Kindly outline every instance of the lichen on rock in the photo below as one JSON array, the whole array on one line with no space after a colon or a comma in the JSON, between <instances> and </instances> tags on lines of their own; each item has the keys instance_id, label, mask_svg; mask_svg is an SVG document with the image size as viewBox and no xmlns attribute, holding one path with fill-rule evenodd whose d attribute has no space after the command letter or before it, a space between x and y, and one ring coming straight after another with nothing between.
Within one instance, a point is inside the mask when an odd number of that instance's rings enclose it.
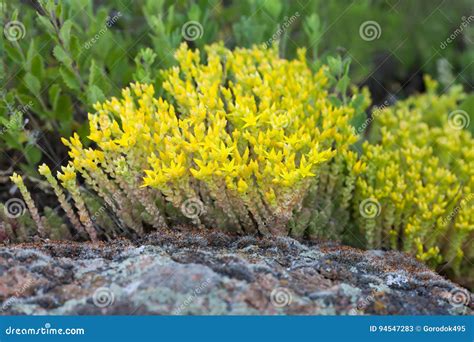
<instances>
[{"instance_id":1,"label":"lichen on rock","mask_svg":"<svg viewBox=\"0 0 474 342\"><path fill-rule=\"evenodd\" d=\"M120 240L105 244L73 243L60 243L26 244L4 248L0 254L0 299L3 303L2 314L110 314L133 315L144 314L195 315L262 314L266 315L289 314L328 315L399 314L408 315L431 314L472 314L473 305L471 293L439 275L417 261L399 252L364 251L331 243L301 243L289 237L275 239L247 237L234 237L216 232L206 234L186 231L150 235L135 243Z\"/></svg>"}]
</instances>

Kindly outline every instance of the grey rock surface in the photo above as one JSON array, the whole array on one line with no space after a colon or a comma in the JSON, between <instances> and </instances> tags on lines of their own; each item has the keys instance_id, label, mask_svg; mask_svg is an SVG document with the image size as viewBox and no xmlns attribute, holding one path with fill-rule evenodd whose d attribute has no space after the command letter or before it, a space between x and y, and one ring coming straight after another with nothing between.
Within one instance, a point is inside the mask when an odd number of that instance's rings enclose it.
<instances>
[{"instance_id":1,"label":"grey rock surface","mask_svg":"<svg viewBox=\"0 0 474 342\"><path fill-rule=\"evenodd\" d=\"M47 242L0 247L0 314L70 315L83 314L93 315L100 314L141 315L155 314L234 315L264 314L359 315L365 314L432 315L471 315L473 308L472 293L437 274L415 260L400 252L364 251L331 243L319 243L303 244L290 238L274 238L232 237L218 233L180 232L176 231L151 235L140 241L133 242L122 240L98 244L86 243Z\"/></svg>"}]
</instances>

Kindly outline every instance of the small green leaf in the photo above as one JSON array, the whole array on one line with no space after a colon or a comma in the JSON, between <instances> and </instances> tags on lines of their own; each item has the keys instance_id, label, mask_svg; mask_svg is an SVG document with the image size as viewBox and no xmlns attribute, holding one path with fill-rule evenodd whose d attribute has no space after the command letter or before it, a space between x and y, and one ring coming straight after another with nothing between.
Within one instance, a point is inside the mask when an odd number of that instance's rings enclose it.
<instances>
[{"instance_id":1,"label":"small green leaf","mask_svg":"<svg viewBox=\"0 0 474 342\"><path fill-rule=\"evenodd\" d=\"M78 63L80 62L80 58L84 51L84 49L79 40L78 37L73 35L70 39L70 52L72 55L74 60ZM88 55L86 54L84 53L84 55Z\"/></svg>"},{"instance_id":2,"label":"small green leaf","mask_svg":"<svg viewBox=\"0 0 474 342\"><path fill-rule=\"evenodd\" d=\"M40 23L48 32L50 36L51 36L55 35L55 31L53 26L49 19L45 16L42 15L38 13L38 17L37 18Z\"/></svg>"},{"instance_id":3,"label":"small green leaf","mask_svg":"<svg viewBox=\"0 0 474 342\"><path fill-rule=\"evenodd\" d=\"M92 58L91 63L89 70L89 74L88 85L91 86L97 84L98 80L100 76L100 71L97 66L94 58L93 60Z\"/></svg>"},{"instance_id":4,"label":"small green leaf","mask_svg":"<svg viewBox=\"0 0 474 342\"><path fill-rule=\"evenodd\" d=\"M38 114L40 111L39 109L41 106L36 96L33 96L26 92L24 93L19 93L15 96L19 99L19 102L25 106L26 106L32 111Z\"/></svg>"},{"instance_id":5,"label":"small green leaf","mask_svg":"<svg viewBox=\"0 0 474 342\"><path fill-rule=\"evenodd\" d=\"M364 95L360 94L356 94L351 101L350 105L355 108L355 112L358 113L360 113L361 112L363 108L361 107L363 106L365 102L365 98Z\"/></svg>"},{"instance_id":6,"label":"small green leaf","mask_svg":"<svg viewBox=\"0 0 474 342\"><path fill-rule=\"evenodd\" d=\"M88 101L91 105L94 104L99 101L103 101L105 98L105 97L101 89L94 85L88 87L87 94Z\"/></svg>"},{"instance_id":7,"label":"small green leaf","mask_svg":"<svg viewBox=\"0 0 474 342\"><path fill-rule=\"evenodd\" d=\"M31 93L35 95L40 96L41 85L40 84L39 80L35 76L30 73L27 73L24 78L24 81L26 86Z\"/></svg>"},{"instance_id":8,"label":"small green leaf","mask_svg":"<svg viewBox=\"0 0 474 342\"><path fill-rule=\"evenodd\" d=\"M69 56L66 52L61 46L58 45L54 47L53 52L54 55L56 59L62 63L67 66L71 66L72 62L71 58Z\"/></svg>"},{"instance_id":9,"label":"small green leaf","mask_svg":"<svg viewBox=\"0 0 474 342\"><path fill-rule=\"evenodd\" d=\"M281 1L277 0L266 0L268 1L264 1L263 6L268 13L269 13L273 20L278 20L279 17L283 6Z\"/></svg>"},{"instance_id":10,"label":"small green leaf","mask_svg":"<svg viewBox=\"0 0 474 342\"><path fill-rule=\"evenodd\" d=\"M37 55L33 57L31 64L31 73L36 77L39 79L42 79L44 75L44 62L42 57L38 54Z\"/></svg>"},{"instance_id":11,"label":"small green leaf","mask_svg":"<svg viewBox=\"0 0 474 342\"><path fill-rule=\"evenodd\" d=\"M189 19L192 20L196 21L200 21L201 17L201 11L200 7L196 4L193 4L190 8L187 14Z\"/></svg>"},{"instance_id":12,"label":"small green leaf","mask_svg":"<svg viewBox=\"0 0 474 342\"><path fill-rule=\"evenodd\" d=\"M55 84L50 87L48 92L49 94L49 101L54 112L55 111L56 111L58 106L58 102L60 93L61 93L61 89L58 84Z\"/></svg>"},{"instance_id":13,"label":"small green leaf","mask_svg":"<svg viewBox=\"0 0 474 342\"><path fill-rule=\"evenodd\" d=\"M72 21L70 20L66 20L60 30L60 36L66 48L69 48L70 44L71 31L72 27Z\"/></svg>"},{"instance_id":14,"label":"small green leaf","mask_svg":"<svg viewBox=\"0 0 474 342\"><path fill-rule=\"evenodd\" d=\"M55 1L54 4L56 5L55 12L57 18L61 18L63 7L62 9L62 5L61 2L59 2Z\"/></svg>"},{"instance_id":15,"label":"small green leaf","mask_svg":"<svg viewBox=\"0 0 474 342\"><path fill-rule=\"evenodd\" d=\"M73 90L80 91L80 84L75 75L72 71L68 69L61 65L60 69L60 73L64 81L69 88Z\"/></svg>"},{"instance_id":16,"label":"small green leaf","mask_svg":"<svg viewBox=\"0 0 474 342\"><path fill-rule=\"evenodd\" d=\"M314 44L318 43L314 39L320 38L321 35L320 30L321 25L319 17L315 12L308 17L305 18L303 25L304 32L305 32L309 39L313 44Z\"/></svg>"},{"instance_id":17,"label":"small green leaf","mask_svg":"<svg viewBox=\"0 0 474 342\"><path fill-rule=\"evenodd\" d=\"M336 89L342 94L346 94L347 88L350 82L348 75L343 75L342 78L340 78L336 86Z\"/></svg>"},{"instance_id":18,"label":"small green leaf","mask_svg":"<svg viewBox=\"0 0 474 342\"><path fill-rule=\"evenodd\" d=\"M60 95L56 105L55 114L56 118L62 122L69 122L71 121L73 117L73 113L74 109L72 105L70 97L65 95Z\"/></svg>"},{"instance_id":19,"label":"small green leaf","mask_svg":"<svg viewBox=\"0 0 474 342\"><path fill-rule=\"evenodd\" d=\"M7 130L6 133L8 134L3 134L2 137L8 147L12 149L21 150L22 148L22 146L18 139L19 137L17 133L18 132L14 132L11 130Z\"/></svg>"},{"instance_id":20,"label":"small green leaf","mask_svg":"<svg viewBox=\"0 0 474 342\"><path fill-rule=\"evenodd\" d=\"M21 64L23 59L21 54L16 47L15 47L10 43L5 43L4 46L5 50L10 58L10 60L15 62L19 64Z\"/></svg>"},{"instance_id":21,"label":"small green leaf","mask_svg":"<svg viewBox=\"0 0 474 342\"><path fill-rule=\"evenodd\" d=\"M40 149L35 146L29 145L24 149L23 153L29 164L36 164L40 162L42 157L42 153Z\"/></svg>"},{"instance_id":22,"label":"small green leaf","mask_svg":"<svg viewBox=\"0 0 474 342\"><path fill-rule=\"evenodd\" d=\"M26 57L26 69L29 71L31 71L33 59L36 55L37 57L37 52L34 39L32 39L29 46Z\"/></svg>"},{"instance_id":23,"label":"small green leaf","mask_svg":"<svg viewBox=\"0 0 474 342\"><path fill-rule=\"evenodd\" d=\"M327 61L330 69L331 74L337 76L341 74L343 70L342 62L340 57L336 58L331 56L329 56Z\"/></svg>"}]
</instances>

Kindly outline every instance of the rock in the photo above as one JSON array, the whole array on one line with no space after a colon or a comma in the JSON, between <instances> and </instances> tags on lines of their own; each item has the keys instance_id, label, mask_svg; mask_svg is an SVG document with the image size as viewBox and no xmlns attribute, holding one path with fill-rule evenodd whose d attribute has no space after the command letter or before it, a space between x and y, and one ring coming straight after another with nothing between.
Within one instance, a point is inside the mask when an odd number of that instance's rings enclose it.
<instances>
[{"instance_id":1,"label":"rock","mask_svg":"<svg viewBox=\"0 0 474 342\"><path fill-rule=\"evenodd\" d=\"M218 233L180 232L176 231L150 235L139 241L133 242L121 240L100 244L53 242L7 246L0 251L0 297L2 314L68 315L118 314L122 315L149 314L245 315L250 314L314 314L318 315L337 314L378 314L421 315L472 314L474 308L471 293L437 274L415 260L400 252L364 251L331 243L301 243L290 238L272 238L234 237Z\"/></svg>"}]
</instances>

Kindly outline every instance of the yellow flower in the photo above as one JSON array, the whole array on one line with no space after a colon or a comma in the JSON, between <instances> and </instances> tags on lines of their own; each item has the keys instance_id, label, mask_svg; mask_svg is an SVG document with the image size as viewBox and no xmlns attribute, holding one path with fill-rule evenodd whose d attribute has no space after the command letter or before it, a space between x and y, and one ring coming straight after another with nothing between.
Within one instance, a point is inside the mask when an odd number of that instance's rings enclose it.
<instances>
[{"instance_id":1,"label":"yellow flower","mask_svg":"<svg viewBox=\"0 0 474 342\"><path fill-rule=\"evenodd\" d=\"M311 171L312 167L312 163L307 163L304 155L301 160L299 169L298 170L299 173L302 178L313 177L316 175Z\"/></svg>"},{"instance_id":2,"label":"yellow flower","mask_svg":"<svg viewBox=\"0 0 474 342\"><path fill-rule=\"evenodd\" d=\"M241 193L245 193L248 189L248 185L243 179L239 179L237 183L237 190Z\"/></svg>"},{"instance_id":3,"label":"yellow flower","mask_svg":"<svg viewBox=\"0 0 474 342\"><path fill-rule=\"evenodd\" d=\"M353 169L352 169L355 174L359 174L364 171L365 171L366 167L367 167L366 163L364 163L361 159L354 164Z\"/></svg>"},{"instance_id":4,"label":"yellow flower","mask_svg":"<svg viewBox=\"0 0 474 342\"><path fill-rule=\"evenodd\" d=\"M58 179L64 184L71 182L76 180L76 174L73 166L71 165L69 165L65 167L63 166L61 167L62 171L62 173L60 172L58 172Z\"/></svg>"},{"instance_id":5,"label":"yellow flower","mask_svg":"<svg viewBox=\"0 0 474 342\"><path fill-rule=\"evenodd\" d=\"M40 174L45 176L46 175L52 174L51 173L51 171L49 167L44 162L43 164L39 166L38 170Z\"/></svg>"},{"instance_id":6,"label":"yellow flower","mask_svg":"<svg viewBox=\"0 0 474 342\"><path fill-rule=\"evenodd\" d=\"M235 159L232 159L231 161L224 164L220 169L226 175L232 176L232 177L236 176L237 172L236 173L237 168L235 164Z\"/></svg>"},{"instance_id":7,"label":"yellow flower","mask_svg":"<svg viewBox=\"0 0 474 342\"><path fill-rule=\"evenodd\" d=\"M23 184L23 180L22 177L15 172L14 172L12 176L10 176L10 180L18 186L21 186L19 185Z\"/></svg>"},{"instance_id":8,"label":"yellow flower","mask_svg":"<svg viewBox=\"0 0 474 342\"><path fill-rule=\"evenodd\" d=\"M268 202L272 205L275 205L276 201L276 196L274 191L271 187L269 190L265 192L265 197Z\"/></svg>"},{"instance_id":9,"label":"yellow flower","mask_svg":"<svg viewBox=\"0 0 474 342\"><path fill-rule=\"evenodd\" d=\"M257 126L260 116L261 115L256 116L252 113L251 113L244 117L241 117L245 124L243 127L244 128L254 127Z\"/></svg>"}]
</instances>

